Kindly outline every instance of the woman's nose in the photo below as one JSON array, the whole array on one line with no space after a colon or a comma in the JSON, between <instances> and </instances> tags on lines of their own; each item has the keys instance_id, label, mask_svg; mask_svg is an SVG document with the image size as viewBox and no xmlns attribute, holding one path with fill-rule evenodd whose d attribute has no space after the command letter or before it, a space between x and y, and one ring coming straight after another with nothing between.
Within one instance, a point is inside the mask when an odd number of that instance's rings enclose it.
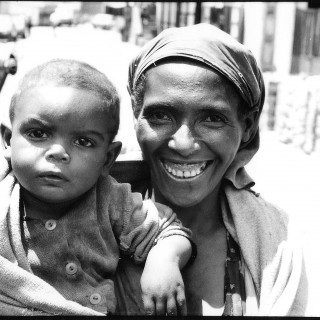
<instances>
[{"instance_id":1,"label":"woman's nose","mask_svg":"<svg viewBox=\"0 0 320 320\"><path fill-rule=\"evenodd\" d=\"M54 144L47 150L46 155L46 159L49 161L59 162L68 163L70 162L70 156L67 152L62 144Z\"/></svg>"},{"instance_id":2,"label":"woman's nose","mask_svg":"<svg viewBox=\"0 0 320 320\"><path fill-rule=\"evenodd\" d=\"M194 153L195 151L200 150L200 146L199 142L195 139L194 135L190 129L188 125L182 125L175 133L171 138L169 141L168 145L170 149L177 151L179 153L183 156L188 156Z\"/></svg>"}]
</instances>

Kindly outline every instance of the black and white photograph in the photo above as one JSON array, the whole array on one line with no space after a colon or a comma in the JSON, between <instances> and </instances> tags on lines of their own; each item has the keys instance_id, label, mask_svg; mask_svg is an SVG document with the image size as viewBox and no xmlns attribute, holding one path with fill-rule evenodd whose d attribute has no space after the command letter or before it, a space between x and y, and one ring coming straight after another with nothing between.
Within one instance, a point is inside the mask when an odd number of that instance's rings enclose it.
<instances>
[{"instance_id":1,"label":"black and white photograph","mask_svg":"<svg viewBox=\"0 0 320 320\"><path fill-rule=\"evenodd\" d=\"M0 160L0 316L107 316L144 318L163 317L234 316L319 317L320 223L320 0L276 2L219 2L215 1L175 2L0 1L0 113L1 135Z\"/></svg>"}]
</instances>

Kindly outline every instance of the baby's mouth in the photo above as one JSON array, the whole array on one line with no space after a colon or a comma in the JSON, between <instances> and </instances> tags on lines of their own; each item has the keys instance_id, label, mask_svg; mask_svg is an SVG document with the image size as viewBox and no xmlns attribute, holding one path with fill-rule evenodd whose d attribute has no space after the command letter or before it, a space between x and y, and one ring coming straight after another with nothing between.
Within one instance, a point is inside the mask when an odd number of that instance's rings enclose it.
<instances>
[{"instance_id":1,"label":"baby's mouth","mask_svg":"<svg viewBox=\"0 0 320 320\"><path fill-rule=\"evenodd\" d=\"M186 179L195 177L201 174L206 168L209 162L209 161L200 162L196 163L188 163L190 164L182 163L176 163L164 160L162 162L166 171L175 177L182 179Z\"/></svg>"}]
</instances>

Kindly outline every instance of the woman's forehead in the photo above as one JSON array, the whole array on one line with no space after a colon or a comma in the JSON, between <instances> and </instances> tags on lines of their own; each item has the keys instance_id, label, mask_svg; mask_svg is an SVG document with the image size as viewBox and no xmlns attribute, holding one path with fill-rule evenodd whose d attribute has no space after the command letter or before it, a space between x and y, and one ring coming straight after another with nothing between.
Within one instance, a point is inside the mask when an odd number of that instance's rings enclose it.
<instances>
[{"instance_id":1,"label":"woman's forehead","mask_svg":"<svg viewBox=\"0 0 320 320\"><path fill-rule=\"evenodd\" d=\"M202 88L203 85L215 87L219 87L221 90L233 95L238 96L237 88L224 76L219 72L202 63L188 59L180 60L169 60L164 60L149 69L146 73L146 81L147 87L153 87L153 88L161 83L168 86L174 85L178 88L182 89L186 87L194 87L198 90Z\"/></svg>"},{"instance_id":2,"label":"woman's forehead","mask_svg":"<svg viewBox=\"0 0 320 320\"><path fill-rule=\"evenodd\" d=\"M198 110L204 108L226 108L236 110L239 103L239 96L235 87L219 73L204 67L193 64L178 64L169 62L159 65L150 69L146 77L144 97L144 106L164 106L178 108L182 108L184 105L188 109Z\"/></svg>"}]
</instances>

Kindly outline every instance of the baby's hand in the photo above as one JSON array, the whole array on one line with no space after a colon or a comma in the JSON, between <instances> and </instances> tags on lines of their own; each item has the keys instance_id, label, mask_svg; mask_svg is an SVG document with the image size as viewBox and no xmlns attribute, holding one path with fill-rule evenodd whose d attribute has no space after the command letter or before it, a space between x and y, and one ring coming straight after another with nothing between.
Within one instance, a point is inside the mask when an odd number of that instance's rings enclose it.
<instances>
[{"instance_id":1,"label":"baby's hand","mask_svg":"<svg viewBox=\"0 0 320 320\"><path fill-rule=\"evenodd\" d=\"M141 279L142 297L146 315L170 315L174 316L179 315L183 316L187 314L186 302L185 298L184 285L180 270L177 262L163 263L157 259L158 260L153 262L147 261Z\"/></svg>"}]
</instances>

